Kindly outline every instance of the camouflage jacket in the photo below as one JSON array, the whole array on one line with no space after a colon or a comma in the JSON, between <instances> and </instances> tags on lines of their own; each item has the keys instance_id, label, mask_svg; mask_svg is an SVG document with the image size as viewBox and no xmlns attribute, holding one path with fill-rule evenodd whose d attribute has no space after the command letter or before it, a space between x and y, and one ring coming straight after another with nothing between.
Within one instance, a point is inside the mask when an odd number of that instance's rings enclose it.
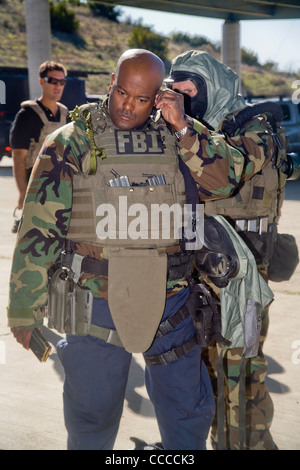
<instances>
[{"instance_id":1,"label":"camouflage jacket","mask_svg":"<svg viewBox=\"0 0 300 470\"><path fill-rule=\"evenodd\" d=\"M8 327L27 327L35 325L43 319L47 302L48 271L51 266L58 262L68 230L68 226L72 209L72 180L74 172L81 172L86 170L91 153L97 151L86 122L77 119L48 136L42 148L38 159L34 167L27 191L23 213L23 220L18 233L11 271L8 313ZM184 136L178 144L179 155L188 166L197 183L201 199L220 198L228 197L234 190L242 178L249 178L269 161L272 155L272 143L264 118L258 118L247 124L238 137L226 142L223 136L216 134L211 134L205 126L196 121L191 120L189 124L192 130L192 136ZM86 275L81 283L90 288L95 296L107 298L107 279ZM76 244L75 250L79 253L98 259L102 259L102 248L84 244Z\"/></svg>"}]
</instances>

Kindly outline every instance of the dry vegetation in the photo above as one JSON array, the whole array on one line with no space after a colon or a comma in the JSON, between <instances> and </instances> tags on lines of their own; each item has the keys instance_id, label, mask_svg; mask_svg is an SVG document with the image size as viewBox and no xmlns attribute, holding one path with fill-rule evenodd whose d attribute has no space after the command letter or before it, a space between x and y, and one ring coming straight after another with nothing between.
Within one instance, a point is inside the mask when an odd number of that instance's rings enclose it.
<instances>
[{"instance_id":1,"label":"dry vegetation","mask_svg":"<svg viewBox=\"0 0 300 470\"><path fill-rule=\"evenodd\" d=\"M80 29L78 34L56 33L52 35L52 58L65 64L69 70L86 71L97 71L99 74L89 74L86 80L86 90L90 93L105 93L109 82L109 75L114 70L117 60L121 53L128 48L128 39L133 26L125 23L116 23L101 17L94 17L86 7L72 7L76 12L76 16L80 23ZM10 66L27 67L27 53L24 3L17 0L11 0L5 4L0 4L0 66ZM268 72L259 67L242 66L242 88L244 93L273 95L278 94L290 96L292 92L291 84L295 79L295 75ZM178 45L169 41L169 60L183 51L192 48L187 44ZM209 45L203 48L215 54Z\"/></svg>"}]
</instances>

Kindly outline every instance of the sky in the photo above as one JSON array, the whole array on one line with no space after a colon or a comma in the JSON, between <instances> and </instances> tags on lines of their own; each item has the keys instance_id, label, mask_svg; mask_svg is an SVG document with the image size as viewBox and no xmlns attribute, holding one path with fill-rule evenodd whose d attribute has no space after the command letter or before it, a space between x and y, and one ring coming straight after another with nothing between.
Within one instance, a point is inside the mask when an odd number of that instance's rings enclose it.
<instances>
[{"instance_id":1,"label":"sky","mask_svg":"<svg viewBox=\"0 0 300 470\"><path fill-rule=\"evenodd\" d=\"M278 64L278 70L288 72L300 72L300 19L295 20L249 20L240 22L241 47L255 54L261 64L270 61L274 62ZM167 36L174 32L181 32L190 34L191 36L196 35L204 36L212 42L221 42L223 20L170 13L160 12L138 8L120 6L123 13L121 20L129 17L134 21L138 19L142 19L142 24L149 26L157 33Z\"/></svg>"}]
</instances>

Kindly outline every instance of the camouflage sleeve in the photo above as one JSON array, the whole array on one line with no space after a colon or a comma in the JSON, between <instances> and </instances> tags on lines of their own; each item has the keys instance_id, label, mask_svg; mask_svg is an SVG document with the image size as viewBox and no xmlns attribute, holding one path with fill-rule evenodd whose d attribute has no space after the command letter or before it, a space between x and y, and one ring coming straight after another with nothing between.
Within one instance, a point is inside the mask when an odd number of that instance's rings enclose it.
<instances>
[{"instance_id":1,"label":"camouflage sleeve","mask_svg":"<svg viewBox=\"0 0 300 470\"><path fill-rule=\"evenodd\" d=\"M273 141L265 120L256 118L248 123L243 129L240 129L238 135L231 138L225 137L224 135L209 131L203 124L195 120L191 120L189 125L191 132L185 135L179 142L179 150L181 157L189 168L192 175L198 186L200 200L218 199L230 196L241 180L250 178L256 173L269 161L272 156L273 150Z\"/></svg>"},{"instance_id":2,"label":"camouflage sleeve","mask_svg":"<svg viewBox=\"0 0 300 470\"><path fill-rule=\"evenodd\" d=\"M227 139L228 143L238 149L244 157L243 171L241 176L241 180L247 180L260 171L272 158L274 151L273 131L264 114L253 119L237 131L233 137Z\"/></svg>"},{"instance_id":3,"label":"camouflage sleeve","mask_svg":"<svg viewBox=\"0 0 300 470\"><path fill-rule=\"evenodd\" d=\"M73 122L50 135L46 140L34 167L28 188L24 206L22 222L17 238L13 259L11 272L8 310L8 326L24 327L33 325L44 316L44 309L47 299L48 268L57 262L67 233L71 211L72 201L72 177L73 171L81 170L85 154L83 143L79 152L77 140L71 138Z\"/></svg>"}]
</instances>

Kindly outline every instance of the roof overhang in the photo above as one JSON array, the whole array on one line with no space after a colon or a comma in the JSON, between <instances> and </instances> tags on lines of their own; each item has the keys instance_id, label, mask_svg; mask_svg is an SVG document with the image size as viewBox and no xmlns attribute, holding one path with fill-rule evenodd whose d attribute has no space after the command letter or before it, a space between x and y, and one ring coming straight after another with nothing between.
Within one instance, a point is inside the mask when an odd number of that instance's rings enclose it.
<instances>
[{"instance_id":1,"label":"roof overhang","mask_svg":"<svg viewBox=\"0 0 300 470\"><path fill-rule=\"evenodd\" d=\"M119 0L117 1L107 0L96 2L108 5L114 5L125 6L171 13L175 13L215 18L234 21L240 20L295 19L300 18L300 0L283 0L279 1L265 0L201 0L197 1L189 0Z\"/></svg>"}]
</instances>

